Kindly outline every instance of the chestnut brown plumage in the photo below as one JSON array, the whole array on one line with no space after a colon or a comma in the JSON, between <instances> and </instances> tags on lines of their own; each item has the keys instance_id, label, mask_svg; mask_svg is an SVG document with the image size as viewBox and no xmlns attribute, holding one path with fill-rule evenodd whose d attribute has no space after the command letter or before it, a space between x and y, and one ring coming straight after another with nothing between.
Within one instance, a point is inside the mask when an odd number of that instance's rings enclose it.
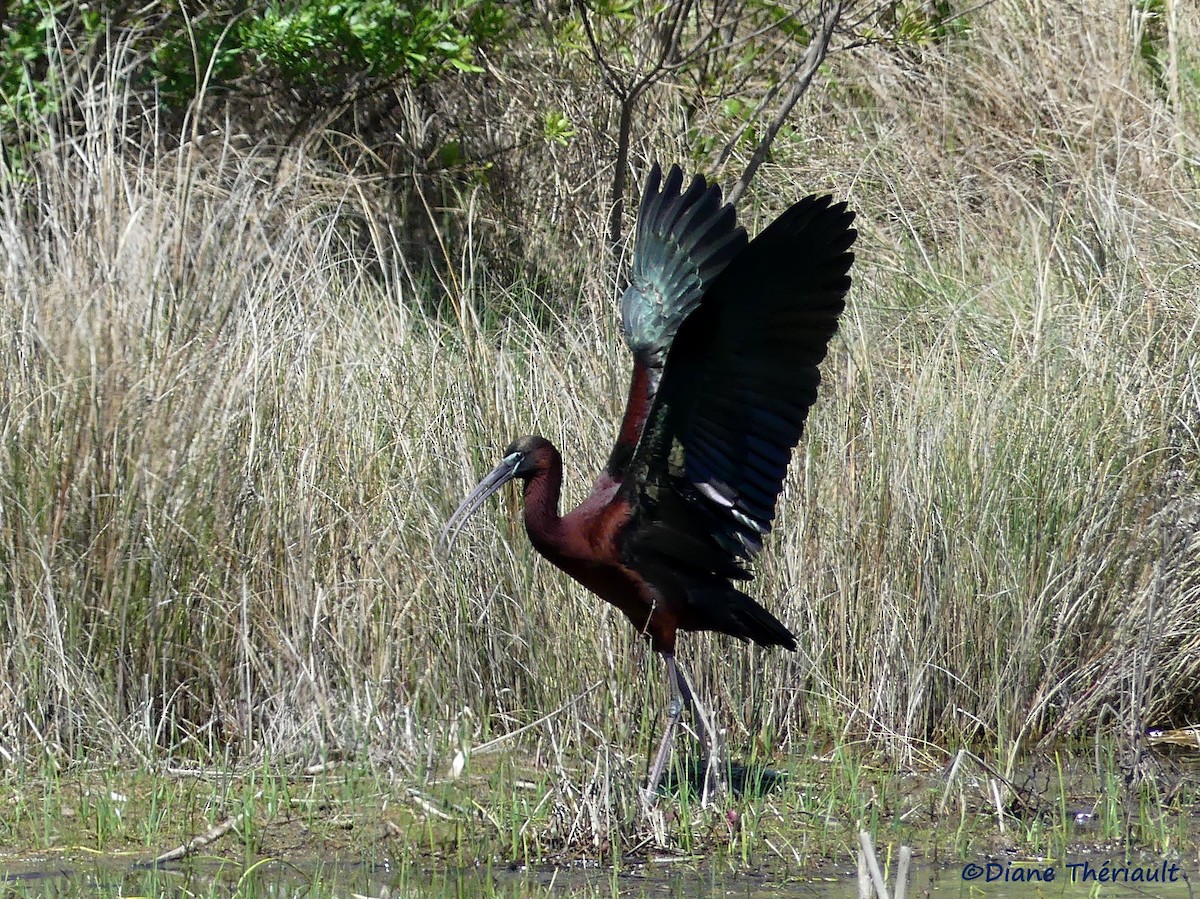
<instances>
[{"instance_id":1,"label":"chestnut brown plumage","mask_svg":"<svg viewBox=\"0 0 1200 899\"><path fill-rule=\"evenodd\" d=\"M770 531L791 455L817 393L819 367L844 307L856 233L846 204L810 195L792 206L750 242L716 188L697 175L684 190L681 170L673 166L665 180L655 165L642 197L630 283L621 301L624 331L634 362L628 402L611 455L590 496L574 510L560 517L561 455L541 436L520 437L507 448L499 465L473 490L448 521L440 542L447 549L468 517L492 494L513 478L524 481L524 518L529 538L539 553L604 600L619 608L665 660L671 697L667 732L650 771L648 793L654 795L669 754L675 726L684 706L694 713L709 748L713 742L688 680L674 658L678 629L716 631L763 645L796 649L794 636L775 616L732 584L752 578L746 567Z\"/></svg>"}]
</instances>

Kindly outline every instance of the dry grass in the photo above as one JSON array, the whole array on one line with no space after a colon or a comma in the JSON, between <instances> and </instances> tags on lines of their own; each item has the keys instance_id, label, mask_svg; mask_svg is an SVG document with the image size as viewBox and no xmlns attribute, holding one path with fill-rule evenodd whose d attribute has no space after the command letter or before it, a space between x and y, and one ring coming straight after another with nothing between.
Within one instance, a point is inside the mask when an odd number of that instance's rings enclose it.
<instances>
[{"instance_id":1,"label":"dry grass","mask_svg":"<svg viewBox=\"0 0 1200 899\"><path fill-rule=\"evenodd\" d=\"M416 779L443 774L453 755L539 720L511 741L552 773L566 802L549 828L567 843L628 817L661 701L658 669L623 620L536 558L520 530L514 496L488 509L446 566L434 563L431 542L456 501L513 436L537 430L565 449L568 505L581 499L608 450L627 377L610 285L598 276L570 295L536 298L526 283L496 284L470 239L443 247L439 268L411 259L374 210L377 184L334 172L298 151L267 152L210 136L173 151L140 149L153 129L111 84L79 96L92 119L80 140L51 132L22 175L0 173L2 447L0 471L0 756L244 757L364 754ZM834 59L829 92L812 101L742 215L756 229L787 200L824 186L850 197L862 216L856 286L755 592L800 634L801 652L789 657L699 635L681 650L739 752L799 753L816 734L887 749L899 762L939 760L965 740L1009 763L1036 741L1196 720L1199 673L1200 373L1195 362L1200 201L1195 100L1167 103L1146 80L1116 3L1056 16L1014 0L973 13L971 32L910 54L867 51ZM1194 30L1179 34L1178 71L1194 82L1200 59ZM453 214L469 225L478 213L468 196Z\"/></svg>"}]
</instances>

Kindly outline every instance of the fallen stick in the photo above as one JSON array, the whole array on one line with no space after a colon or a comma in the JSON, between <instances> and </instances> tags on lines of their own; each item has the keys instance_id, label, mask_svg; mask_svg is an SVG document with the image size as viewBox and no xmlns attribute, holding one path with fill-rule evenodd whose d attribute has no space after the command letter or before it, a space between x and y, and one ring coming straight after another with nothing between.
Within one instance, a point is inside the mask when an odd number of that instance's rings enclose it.
<instances>
[{"instance_id":1,"label":"fallen stick","mask_svg":"<svg viewBox=\"0 0 1200 899\"><path fill-rule=\"evenodd\" d=\"M239 827L247 815L245 810L220 823L204 833L195 837L188 842L161 854L152 861L153 865L179 860L192 854L219 839L231 830ZM256 800L262 796L263 791L259 790L252 799Z\"/></svg>"}]
</instances>

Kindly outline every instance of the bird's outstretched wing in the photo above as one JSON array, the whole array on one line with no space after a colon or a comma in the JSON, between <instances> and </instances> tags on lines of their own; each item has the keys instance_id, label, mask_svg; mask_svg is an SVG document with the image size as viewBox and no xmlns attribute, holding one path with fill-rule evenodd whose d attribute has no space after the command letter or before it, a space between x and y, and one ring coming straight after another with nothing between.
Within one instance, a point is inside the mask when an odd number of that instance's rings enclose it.
<instances>
[{"instance_id":1,"label":"bird's outstretched wing","mask_svg":"<svg viewBox=\"0 0 1200 899\"><path fill-rule=\"evenodd\" d=\"M696 308L723 270L748 245L745 230L737 226L733 206L722 204L720 187L708 185L701 176L695 176L685 191L680 167L672 166L664 183L659 166L655 163L643 194L635 236L635 248L630 285L622 297L621 310L625 337L634 357L634 370L627 407L607 470L615 479L621 480L640 438L661 379L668 352L682 323Z\"/></svg>"},{"instance_id":2,"label":"bird's outstretched wing","mask_svg":"<svg viewBox=\"0 0 1200 899\"><path fill-rule=\"evenodd\" d=\"M632 557L687 565L723 577L748 577L740 564L756 555L770 530L789 461L817 392L819 368L844 306L856 232L851 226L854 214L828 197L810 196L796 203L745 247L708 288L674 335L640 438L628 463L620 493L632 506L634 520L623 534L623 553Z\"/></svg>"}]
</instances>

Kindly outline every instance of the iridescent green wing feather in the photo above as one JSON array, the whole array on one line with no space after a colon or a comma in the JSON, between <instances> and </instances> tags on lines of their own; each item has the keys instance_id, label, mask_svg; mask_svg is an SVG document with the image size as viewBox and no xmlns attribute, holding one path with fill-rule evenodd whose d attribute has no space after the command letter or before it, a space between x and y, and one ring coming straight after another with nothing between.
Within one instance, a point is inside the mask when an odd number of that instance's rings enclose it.
<instances>
[{"instance_id":1,"label":"iridescent green wing feather","mask_svg":"<svg viewBox=\"0 0 1200 899\"><path fill-rule=\"evenodd\" d=\"M747 245L746 231L737 226L733 207L721 203L721 191L697 175L683 191L683 174L677 165L671 168L664 182L657 163L653 168L643 194L637 226L630 284L621 301L623 329L635 363L628 405L607 470L617 480L623 476L636 447L662 377L663 366L679 328L726 267Z\"/></svg>"}]
</instances>

